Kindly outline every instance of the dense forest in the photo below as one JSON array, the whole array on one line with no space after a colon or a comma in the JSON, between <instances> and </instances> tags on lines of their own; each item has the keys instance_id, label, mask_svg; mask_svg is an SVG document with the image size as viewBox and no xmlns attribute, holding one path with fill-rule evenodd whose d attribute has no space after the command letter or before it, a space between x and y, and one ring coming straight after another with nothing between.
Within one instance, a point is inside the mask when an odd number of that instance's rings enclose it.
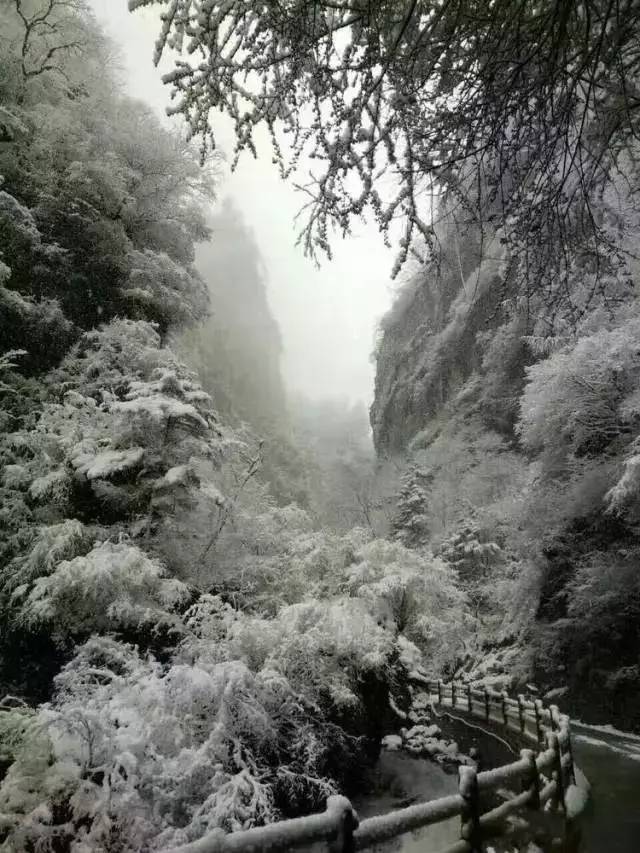
<instances>
[{"instance_id":1,"label":"dense forest","mask_svg":"<svg viewBox=\"0 0 640 853\"><path fill-rule=\"evenodd\" d=\"M637 450L639 328L636 286L621 279L606 295L587 294L592 282L585 274L582 309L541 322L535 305L508 297L513 288L506 255L497 235L487 252L492 258L479 261L479 236L467 233L464 242L452 227L443 228L441 263L417 269L407 281L383 323L377 353L376 395L371 415L378 454L406 456L408 466L400 492L396 532L411 547L428 546L455 565L480 619L480 658L502 647L510 660L510 676L563 696L563 702L584 718L639 727L640 713L637 690L640 617ZM637 224L628 219L625 237L631 245L637 238Z\"/></svg>"},{"instance_id":2,"label":"dense forest","mask_svg":"<svg viewBox=\"0 0 640 853\"><path fill-rule=\"evenodd\" d=\"M360 105L374 124L357 132L339 109L330 121L347 122L339 142L320 144L329 167L301 242L330 254L330 224L346 232L368 204L388 240L400 211L408 223L393 273L403 280L377 334L374 406L293 395L281 377L281 336L268 302L268 273L243 211L225 195L221 161L199 109L225 90L179 65L165 78L184 99L170 109L187 121L162 122L146 104L131 99L118 69L118 53L82 3L72 0L14 0L0 4L0 698L0 849L13 853L163 850L198 839L215 828L231 831L321 809L330 793L354 791L377 756L381 737L400 725L411 671L556 695L585 718L640 729L640 602L638 513L640 490L640 314L637 293L637 141L618 152L616 176L589 205L601 242L596 261L575 221L558 257L543 253L534 288L515 259L527 257L537 236L517 230L532 212L519 195L518 174L540 163L511 162L509 204L496 191L500 159L440 188L428 227L416 212L412 186L387 205L371 186L371 171L349 146L377 139L381 112ZM257 120L293 122L292 159L300 158L296 79L302 63L287 80L292 101L277 103L274 117L259 97L243 92L253 112L241 113L237 100L224 101L237 126L239 156ZM160 20L157 53L208 36L200 6L181 0ZM251 51L283 24L277 16L252 34ZM307 13L298 31L282 30L283 44L310 39ZM367 188L355 199L346 174L354 168ZM384 137L391 163L396 163L391 120ZM393 43L410 37L409 16ZM416 99L393 107L416 112ZM328 83L332 110L340 99Z\"/></svg>"},{"instance_id":3,"label":"dense forest","mask_svg":"<svg viewBox=\"0 0 640 853\"><path fill-rule=\"evenodd\" d=\"M38 4L30 19L11 4L2 6L0 197L1 460L0 605L2 610L0 679L7 709L0 717L4 777L0 787L2 849L135 850L166 847L197 838L216 825L229 830L308 810L358 778L385 723L378 709L428 647L434 666L446 663L463 641L464 597L442 561L383 537L389 528L395 472L377 476L364 407L286 397L279 371L279 335L266 301L264 273L255 244L239 213L227 201L211 212L218 182L215 157L204 165L180 133L167 131L144 104L128 99L118 80L110 45L87 14L66 4ZM75 47L52 52L50 39Z\"/></svg>"}]
</instances>

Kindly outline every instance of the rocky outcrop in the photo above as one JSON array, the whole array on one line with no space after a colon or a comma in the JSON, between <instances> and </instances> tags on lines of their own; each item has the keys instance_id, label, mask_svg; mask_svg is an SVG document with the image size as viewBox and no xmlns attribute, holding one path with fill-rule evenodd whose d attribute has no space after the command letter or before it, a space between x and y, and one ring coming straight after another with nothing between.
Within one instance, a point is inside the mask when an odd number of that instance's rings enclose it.
<instances>
[{"instance_id":1,"label":"rocky outcrop","mask_svg":"<svg viewBox=\"0 0 640 853\"><path fill-rule=\"evenodd\" d=\"M439 266L431 265L417 271L399 294L392 308L383 319L375 355L376 363L375 397L370 413L376 452L381 456L403 452L415 435L431 424L474 374L481 371L487 350L486 332L500 327L506 320L501 305L505 292L504 258L499 240L486 247L486 259L477 265L477 255L467 247L465 259L459 258L458 238L452 234ZM518 380L523 373L523 363L515 373ZM516 352L513 357L519 363L520 353Z\"/></svg>"}]
</instances>

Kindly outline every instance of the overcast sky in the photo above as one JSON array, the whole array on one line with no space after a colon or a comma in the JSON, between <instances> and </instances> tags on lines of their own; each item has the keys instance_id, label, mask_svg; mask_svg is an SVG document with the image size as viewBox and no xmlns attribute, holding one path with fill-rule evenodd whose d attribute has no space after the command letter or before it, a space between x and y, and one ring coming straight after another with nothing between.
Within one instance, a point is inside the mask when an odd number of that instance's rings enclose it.
<instances>
[{"instance_id":1,"label":"overcast sky","mask_svg":"<svg viewBox=\"0 0 640 853\"><path fill-rule=\"evenodd\" d=\"M232 197L253 230L268 273L269 300L282 334L284 348L282 370L288 387L313 397L344 396L369 404L372 398L374 369L370 359L377 322L391 303L393 290L389 277L393 259L374 225L362 226L359 233L345 241L335 240L333 262L324 262L319 271L295 244L294 216L301 205L301 197L279 177L266 148L257 162L249 155L242 158L236 172L225 180L220 193ZM153 43L158 33L158 9L128 13L126 0L91 0L96 16L122 50L129 94L146 100L162 113L168 101L168 91L160 82L160 73L152 64ZM229 124L220 118L215 126L223 145L231 142Z\"/></svg>"}]
</instances>

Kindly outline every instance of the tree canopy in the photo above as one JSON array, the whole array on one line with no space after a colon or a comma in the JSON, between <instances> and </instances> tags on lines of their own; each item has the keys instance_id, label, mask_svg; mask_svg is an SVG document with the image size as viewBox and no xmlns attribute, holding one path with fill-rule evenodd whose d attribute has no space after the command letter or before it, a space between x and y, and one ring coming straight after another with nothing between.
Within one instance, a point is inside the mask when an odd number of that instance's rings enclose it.
<instances>
[{"instance_id":1,"label":"tree canopy","mask_svg":"<svg viewBox=\"0 0 640 853\"><path fill-rule=\"evenodd\" d=\"M621 166L635 160L640 100L637 71L640 52L638 3L633 0L544 0L532 3L507 0L288 0L276 3L187 0L130 0L129 7L162 6L162 28L156 44L155 62L168 50L178 51L174 68L162 78L172 89L171 113L183 115L205 152L216 143L212 111L224 112L235 122L236 158L246 149L256 154L256 131L263 125L271 135L275 161L285 177L310 159L314 163L303 189L307 196L306 217L300 237L307 253L329 253L332 227L346 234L359 216L372 212L386 237L397 219L401 222L400 250L393 271L397 273L412 251L428 257L437 247L435 200L447 198L438 214L491 229L501 225L518 282L539 293L551 288L546 302L555 306L577 272L592 277L594 291L604 286L606 269L624 267L619 200L606 195L612 188L624 194Z\"/></svg>"}]
</instances>

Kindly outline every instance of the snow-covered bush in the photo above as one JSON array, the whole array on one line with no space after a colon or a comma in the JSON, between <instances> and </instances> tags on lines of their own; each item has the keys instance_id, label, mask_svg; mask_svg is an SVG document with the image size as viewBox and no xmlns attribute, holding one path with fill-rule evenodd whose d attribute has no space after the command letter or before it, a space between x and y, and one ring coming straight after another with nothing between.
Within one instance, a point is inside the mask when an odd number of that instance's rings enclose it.
<instances>
[{"instance_id":1,"label":"snow-covered bush","mask_svg":"<svg viewBox=\"0 0 640 853\"><path fill-rule=\"evenodd\" d=\"M356 561L349 571L349 585L352 593L369 602L373 612L393 633L402 635L421 649L425 656L423 663L435 672L454 661L462 652L471 627L466 597L457 584L457 579L444 562L427 552L419 552L407 548L398 542L376 540L361 547L356 555Z\"/></svg>"},{"instance_id":2,"label":"snow-covered bush","mask_svg":"<svg viewBox=\"0 0 640 853\"><path fill-rule=\"evenodd\" d=\"M343 535L327 529L316 530L310 514L294 504L283 507L277 507L263 485L255 482L248 485L230 509L230 520L217 540L211 560L214 566L212 581L216 589L230 595L243 606L262 613L275 614L281 606L307 599L330 597L344 591L346 583L345 569L353 560L357 548L371 537L369 533L357 528ZM221 474L224 485L224 465Z\"/></svg>"},{"instance_id":3,"label":"snow-covered bush","mask_svg":"<svg viewBox=\"0 0 640 853\"><path fill-rule=\"evenodd\" d=\"M19 606L16 619L27 625L48 624L56 635L82 635L94 631L108 632L118 629L147 627L156 631L159 627L179 629L180 621L170 613L178 605L189 597L188 587L173 578L167 578L165 570L138 548L124 542L116 543L107 541L97 544L85 555L58 562L51 574L38 578L30 589L16 589L12 595L14 606Z\"/></svg>"},{"instance_id":4,"label":"snow-covered bush","mask_svg":"<svg viewBox=\"0 0 640 853\"><path fill-rule=\"evenodd\" d=\"M13 607L15 601L29 589L31 585L41 578L51 575L61 561L70 560L89 552L96 534L76 519L64 521L58 524L40 527L34 535L30 546L26 553L14 559L5 570L2 580L2 589L5 607Z\"/></svg>"},{"instance_id":5,"label":"snow-covered bush","mask_svg":"<svg viewBox=\"0 0 640 853\"><path fill-rule=\"evenodd\" d=\"M186 614L187 625L194 631L194 636L183 643L182 652L186 659L241 660L253 669L267 668L282 674L296 690L308 697L310 701L321 702L327 709L359 705L359 681L365 673L377 674L382 680L388 674L394 649L394 636L377 623L366 603L357 599L309 600L283 607L273 619L249 616L222 603L218 597L205 597Z\"/></svg>"},{"instance_id":6,"label":"snow-covered bush","mask_svg":"<svg viewBox=\"0 0 640 853\"><path fill-rule=\"evenodd\" d=\"M131 251L127 259L130 269L127 283L123 294L132 307L132 313L135 317L136 307L143 318L152 318L163 327L185 325L201 320L208 310L208 292L204 283L196 272L177 263L164 252L155 252L150 249L142 251Z\"/></svg>"},{"instance_id":7,"label":"snow-covered bush","mask_svg":"<svg viewBox=\"0 0 640 853\"><path fill-rule=\"evenodd\" d=\"M40 528L29 551L8 565L1 583L2 609L7 629L37 630L41 625L59 639L85 636L94 631L134 630L157 631L180 630L181 622L174 614L175 607L190 596L187 587L167 574L163 567L137 547L127 542L95 541L105 534L98 528L91 529L76 520L67 520L59 524Z\"/></svg>"},{"instance_id":8,"label":"snow-covered bush","mask_svg":"<svg viewBox=\"0 0 640 853\"><path fill-rule=\"evenodd\" d=\"M210 399L193 376L168 350L161 347L159 335L149 323L120 320L93 332L87 333L55 373L50 402L46 403L33 428L18 431L8 438L15 462L8 472L14 487L22 491L30 502L45 509L49 521L57 522L75 515L88 522L113 526L162 554L166 543L184 576L198 551L191 531L185 529L185 516L196 508L210 518L215 517L224 499L215 485L217 467L222 454L223 440ZM207 534L205 524L200 532L203 543Z\"/></svg>"},{"instance_id":9,"label":"snow-covered bush","mask_svg":"<svg viewBox=\"0 0 640 853\"><path fill-rule=\"evenodd\" d=\"M548 467L563 471L568 456L590 457L619 451L619 446L628 442L630 428L637 424L640 414L640 355L637 344L640 327L640 318L633 316L613 329L601 328L526 370L528 379L521 402L519 432L527 449L541 454Z\"/></svg>"},{"instance_id":10,"label":"snow-covered bush","mask_svg":"<svg viewBox=\"0 0 640 853\"><path fill-rule=\"evenodd\" d=\"M637 522L640 505L640 441L637 437L631 444L622 464L618 479L605 495L607 509L610 513L627 516L632 522Z\"/></svg>"},{"instance_id":11,"label":"snow-covered bush","mask_svg":"<svg viewBox=\"0 0 640 853\"><path fill-rule=\"evenodd\" d=\"M0 818L6 837L4 849L16 852L36 843L44 849L61 844L73 853L102 849L137 852L144 847L160 849L196 839L217 826L230 831L274 820L285 807L295 810L297 803L320 803L336 789L327 774L340 751L349 750L349 739L324 721L320 709L296 693L283 675L266 667L254 673L242 662L197 660L191 665L176 663L164 668L151 658L143 659L133 647L96 637L85 644L56 680L57 690L53 703L39 712L40 739L25 745L0 787Z\"/></svg>"}]
</instances>

